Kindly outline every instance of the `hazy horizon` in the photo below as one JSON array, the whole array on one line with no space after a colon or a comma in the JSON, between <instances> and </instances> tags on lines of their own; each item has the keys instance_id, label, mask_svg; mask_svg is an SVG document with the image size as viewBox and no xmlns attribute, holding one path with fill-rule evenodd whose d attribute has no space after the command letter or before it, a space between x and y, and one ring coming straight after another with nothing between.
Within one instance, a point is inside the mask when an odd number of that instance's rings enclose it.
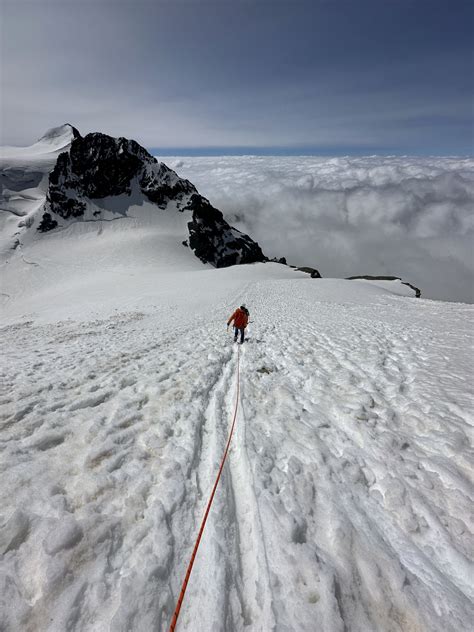
<instances>
[{"instance_id":1,"label":"hazy horizon","mask_svg":"<svg viewBox=\"0 0 474 632\"><path fill-rule=\"evenodd\" d=\"M230 157L234 156L247 157L257 156L268 157L318 157L322 158L345 157L389 157L393 156L400 157L426 157L467 158L474 157L474 150L466 154L448 154L423 152L403 153L398 152L394 149L386 148L382 149L365 147L359 149L347 147L331 148L320 148L308 146L281 147L275 146L212 146L178 147L173 146L165 147L152 147L144 145L149 153L160 158L189 157ZM20 144L14 144L10 146L27 147L40 140L43 135L47 133L49 129L37 130L36 136ZM92 132L106 133L99 129L84 132L72 123L59 123L55 127L67 124L74 126L83 136ZM6 142L0 146L7 146Z\"/></svg>"}]
</instances>

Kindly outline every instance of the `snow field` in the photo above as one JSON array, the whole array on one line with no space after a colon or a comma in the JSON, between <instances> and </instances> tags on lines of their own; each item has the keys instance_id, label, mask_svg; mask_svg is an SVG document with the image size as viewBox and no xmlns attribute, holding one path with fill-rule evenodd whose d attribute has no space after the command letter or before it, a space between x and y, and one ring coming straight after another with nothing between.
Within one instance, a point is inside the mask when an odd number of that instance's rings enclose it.
<instances>
[{"instance_id":1,"label":"snow field","mask_svg":"<svg viewBox=\"0 0 474 632\"><path fill-rule=\"evenodd\" d=\"M162 212L135 194L93 202L112 211L101 220L79 222L44 236L31 230L18 237L18 220L31 223L45 192L46 178L60 151L70 143L72 131L67 125L50 133L30 149L2 151L7 184L2 200L0 371L0 630L110 632L167 630L227 439L235 401L237 349L224 324L236 306L245 300L252 312L249 339L241 349L241 386L235 435L192 574L178 624L178 631L255 632L419 632L470 630L473 618L472 515L472 308L468 306L408 298L413 291L399 283L317 279L273 263L217 270L202 265L182 243L189 217L170 204Z\"/></svg>"},{"instance_id":2,"label":"snow field","mask_svg":"<svg viewBox=\"0 0 474 632\"><path fill-rule=\"evenodd\" d=\"M0 606L2 630L167 630L225 444L235 399L237 349L224 325L235 306L245 300L252 314L248 341L241 349L241 395L235 435L193 570L177 630L260 631L467 631L472 621L472 479L471 306L404 298L365 282L309 279L281 266L269 264L222 270L198 270L175 274L168 284L138 274L126 289L103 283L103 304L88 300L89 285L69 291L58 280L31 302L23 291L6 309L7 325L0 330L3 353L1 402ZM61 296L65 297L61 322L52 318ZM31 308L32 323L19 317L23 307ZM121 290L128 310L118 309Z\"/></svg>"},{"instance_id":3,"label":"snow field","mask_svg":"<svg viewBox=\"0 0 474 632\"><path fill-rule=\"evenodd\" d=\"M51 131L30 147L0 147L0 169L2 180L2 187L0 191L0 262L11 255L12 245L17 241L20 234L19 225L24 226L31 221L44 202L48 183L48 175L52 170L60 153L68 148L73 137L71 126L65 125Z\"/></svg>"},{"instance_id":4,"label":"snow field","mask_svg":"<svg viewBox=\"0 0 474 632\"><path fill-rule=\"evenodd\" d=\"M283 629L365 630L450 629L468 629L469 601L472 595L471 537L468 530L472 492L469 481L469 416L451 402L458 401L472 408L472 401L458 399L458 379L433 380L433 370L449 373L449 359L464 376L470 373L469 356L463 365L445 353L446 346L452 350L463 336L470 336L467 324L452 336L432 317L426 327L426 312L435 305L424 301L423 328L416 322L419 304L393 297L384 305L357 306L316 303L317 286L303 288L300 281L293 283L293 302L278 288L259 289L253 302L255 311L260 299L264 313L273 314L258 356L252 355L254 371L260 363L271 372L260 373L260 382L244 381L243 392L254 405L256 418L248 427L254 436L254 451L266 457L253 460L262 489L260 510L267 508L266 525L277 517L281 527L269 530L267 545L276 566L293 571L284 583L280 579L273 601L279 608L277 619ZM325 605L311 613L304 601L305 595L308 603L323 601ZM409 319L400 320L401 310L408 311ZM262 400L263 382L268 385Z\"/></svg>"}]
</instances>

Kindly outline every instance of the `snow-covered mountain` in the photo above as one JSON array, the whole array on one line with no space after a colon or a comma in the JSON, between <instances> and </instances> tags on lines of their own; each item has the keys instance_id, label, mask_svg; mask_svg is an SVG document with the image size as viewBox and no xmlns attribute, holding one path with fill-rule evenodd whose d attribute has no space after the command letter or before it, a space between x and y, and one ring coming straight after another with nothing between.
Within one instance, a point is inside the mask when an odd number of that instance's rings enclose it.
<instances>
[{"instance_id":1,"label":"snow-covered mountain","mask_svg":"<svg viewBox=\"0 0 474 632\"><path fill-rule=\"evenodd\" d=\"M256 241L227 224L221 212L200 195L190 182L181 178L164 164L160 163L135 141L122 138L115 138L99 133L88 134L84 137L72 126L64 125L51 130L30 148L3 148L1 169L3 193L0 202L2 210L24 218L15 228L11 220L4 236L7 248L30 242L36 238L35 232L45 233L64 229L77 222L109 221L141 216L149 222L160 224L163 215L183 213L182 230L175 245L187 245L201 261L218 267L266 260Z\"/></svg>"},{"instance_id":2,"label":"snow-covered mountain","mask_svg":"<svg viewBox=\"0 0 474 632\"><path fill-rule=\"evenodd\" d=\"M19 244L19 236L34 219L36 213L40 211L45 201L49 175L57 161L59 154L69 148L76 132L72 126L64 125L49 131L44 137L29 147L0 147L0 256L3 261L11 256L11 249Z\"/></svg>"},{"instance_id":3,"label":"snow-covered mountain","mask_svg":"<svg viewBox=\"0 0 474 632\"><path fill-rule=\"evenodd\" d=\"M176 260L188 259L188 265L192 265L188 255L183 253L183 245L203 263L216 267L268 261L258 244L247 235L228 224L221 212L197 191L194 185L157 160L135 141L94 132L83 137L70 123L50 130L31 147L2 147L0 157L0 176L2 187L0 197L0 260L11 269L41 256L40 252L46 248L51 260L57 255L58 267L68 279L71 274L64 262L63 252L76 252L76 256L81 256L81 238L88 234L87 257L90 265L96 270L98 261L103 265L125 265L129 258L135 260L139 249L129 229L133 227L136 236L141 230L144 238L155 243L154 260L160 262L155 272L174 266ZM318 271L309 267L298 267L315 278L320 276ZM419 290L407 284L413 291L410 295L419 296ZM120 242L120 256L115 250ZM10 296L8 288L2 295ZM5 277L5 288L10 285ZM102 237L98 242L93 235ZM8 278L17 279L14 273ZM282 257L277 261L287 263Z\"/></svg>"}]
</instances>

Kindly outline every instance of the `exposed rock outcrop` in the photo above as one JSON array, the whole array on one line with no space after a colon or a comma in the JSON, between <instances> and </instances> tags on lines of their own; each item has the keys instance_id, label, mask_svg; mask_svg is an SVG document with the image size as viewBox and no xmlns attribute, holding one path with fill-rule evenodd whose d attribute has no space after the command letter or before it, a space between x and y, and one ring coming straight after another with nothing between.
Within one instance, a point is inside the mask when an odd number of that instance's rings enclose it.
<instances>
[{"instance_id":1,"label":"exposed rock outcrop","mask_svg":"<svg viewBox=\"0 0 474 632\"><path fill-rule=\"evenodd\" d=\"M49 212L44 212L42 218L38 227L38 231L43 232L47 232L56 228L58 224L57 220L53 219Z\"/></svg>"},{"instance_id":2,"label":"exposed rock outcrop","mask_svg":"<svg viewBox=\"0 0 474 632\"><path fill-rule=\"evenodd\" d=\"M402 284L407 286L411 288L415 293L416 298L421 297L421 290L413 285L407 282L403 281L400 277L390 276L378 276L363 275L359 276L353 276L346 278L349 280L355 280L359 279L364 280L376 280L391 281L395 281L399 280Z\"/></svg>"},{"instance_id":3,"label":"exposed rock outcrop","mask_svg":"<svg viewBox=\"0 0 474 632\"><path fill-rule=\"evenodd\" d=\"M59 155L56 165L50 175L47 198L51 212L65 219L72 217L81 217L85 214L87 200L102 199L110 196L131 195L133 183L137 182L141 193L158 206L165 206L170 199L181 202L184 196L197 192L195 188L189 181L179 178L176 173L158 161L135 141L122 138L116 139L101 133L92 133L83 137L77 136L71 144L70 150Z\"/></svg>"},{"instance_id":4,"label":"exposed rock outcrop","mask_svg":"<svg viewBox=\"0 0 474 632\"><path fill-rule=\"evenodd\" d=\"M221 212L210 204L208 200L197 194L193 194L186 209L193 211L193 219L188 224L190 237L189 245L203 262L209 262L218 267L226 267L231 265L257 262L266 260L260 246L249 237L231 226L225 221Z\"/></svg>"},{"instance_id":5,"label":"exposed rock outcrop","mask_svg":"<svg viewBox=\"0 0 474 632\"><path fill-rule=\"evenodd\" d=\"M285 265L294 269L295 270L303 272L309 274L313 278L322 278L321 274L317 269L310 267L304 266L300 267L288 264L287 265L286 259L283 257L279 259L273 258L275 259L269 260L271 261Z\"/></svg>"},{"instance_id":6,"label":"exposed rock outcrop","mask_svg":"<svg viewBox=\"0 0 474 632\"><path fill-rule=\"evenodd\" d=\"M310 274L311 278L322 278L321 275L318 270L313 268L304 266L305 267L296 267L296 270L304 272Z\"/></svg>"}]
</instances>

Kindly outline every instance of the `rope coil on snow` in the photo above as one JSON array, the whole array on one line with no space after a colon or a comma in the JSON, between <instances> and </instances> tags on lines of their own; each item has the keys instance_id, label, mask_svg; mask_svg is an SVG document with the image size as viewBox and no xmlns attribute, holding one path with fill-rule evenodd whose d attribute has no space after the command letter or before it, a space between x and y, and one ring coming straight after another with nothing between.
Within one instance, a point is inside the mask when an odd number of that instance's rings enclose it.
<instances>
[{"instance_id":1,"label":"rope coil on snow","mask_svg":"<svg viewBox=\"0 0 474 632\"><path fill-rule=\"evenodd\" d=\"M227 456L234 430L238 409L240 386L240 347L239 345L237 357L237 386L235 404L231 426L226 446L217 475L197 537L185 575L172 619L169 628L169 632L174 632L176 627L180 611L194 563L203 533L208 516Z\"/></svg>"}]
</instances>

